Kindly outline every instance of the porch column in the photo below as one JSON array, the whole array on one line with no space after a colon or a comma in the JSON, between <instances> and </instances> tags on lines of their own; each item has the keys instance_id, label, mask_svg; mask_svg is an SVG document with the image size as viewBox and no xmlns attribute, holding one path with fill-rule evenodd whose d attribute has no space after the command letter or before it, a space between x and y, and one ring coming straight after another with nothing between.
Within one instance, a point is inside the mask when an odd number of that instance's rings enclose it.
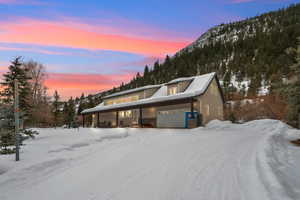
<instances>
[{"instance_id":1,"label":"porch column","mask_svg":"<svg viewBox=\"0 0 300 200\"><path fill-rule=\"evenodd\" d=\"M97 114L97 123L96 127L99 128L99 118L100 120L99 111Z\"/></svg>"},{"instance_id":2,"label":"porch column","mask_svg":"<svg viewBox=\"0 0 300 200\"><path fill-rule=\"evenodd\" d=\"M194 118L194 102L192 97L191 100L191 117Z\"/></svg>"},{"instance_id":3,"label":"porch column","mask_svg":"<svg viewBox=\"0 0 300 200\"><path fill-rule=\"evenodd\" d=\"M143 127L142 120L142 109L140 106L139 111L139 123L140 127Z\"/></svg>"},{"instance_id":4,"label":"porch column","mask_svg":"<svg viewBox=\"0 0 300 200\"><path fill-rule=\"evenodd\" d=\"M119 113L120 112L116 111L116 127L120 126L119 125Z\"/></svg>"},{"instance_id":5,"label":"porch column","mask_svg":"<svg viewBox=\"0 0 300 200\"><path fill-rule=\"evenodd\" d=\"M82 114L82 125L84 129L85 123L85 116L86 115Z\"/></svg>"}]
</instances>

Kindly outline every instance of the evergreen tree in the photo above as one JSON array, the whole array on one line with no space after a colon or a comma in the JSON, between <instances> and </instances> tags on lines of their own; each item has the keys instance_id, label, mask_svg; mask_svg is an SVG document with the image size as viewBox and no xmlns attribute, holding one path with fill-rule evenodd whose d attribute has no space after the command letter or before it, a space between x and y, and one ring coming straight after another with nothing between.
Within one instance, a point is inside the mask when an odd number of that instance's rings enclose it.
<instances>
[{"instance_id":1,"label":"evergreen tree","mask_svg":"<svg viewBox=\"0 0 300 200\"><path fill-rule=\"evenodd\" d=\"M148 76L149 71L149 67L146 65L144 69L144 74L143 75L144 77Z\"/></svg>"},{"instance_id":2,"label":"evergreen tree","mask_svg":"<svg viewBox=\"0 0 300 200\"><path fill-rule=\"evenodd\" d=\"M24 112L28 112L30 107L30 102L28 102L28 98L30 93L30 87L29 80L31 79L28 75L27 70L23 65L21 61L21 57L17 57L12 61L10 66L9 67L9 71L3 75L3 82L1 82L1 85L5 88L0 92L1 99L3 103L9 105L13 103L14 95L14 79L18 80L19 86L19 102L20 110Z\"/></svg>"},{"instance_id":3,"label":"evergreen tree","mask_svg":"<svg viewBox=\"0 0 300 200\"><path fill-rule=\"evenodd\" d=\"M300 79L300 37L299 39L298 48L296 52L297 52L297 56L296 58L297 62L292 68L293 72L291 77L292 81L284 87L283 91L283 95L287 97L288 105L288 120L291 124L300 128Z\"/></svg>"},{"instance_id":4,"label":"evergreen tree","mask_svg":"<svg viewBox=\"0 0 300 200\"><path fill-rule=\"evenodd\" d=\"M0 146L1 148L4 147L3 151L1 152L0 150L0 154L14 153L9 151L7 148L8 146L13 145L14 145L15 140L14 127L14 119L13 106L2 106L0 111L1 113L1 118L0 120L2 121L1 126L0 142Z\"/></svg>"},{"instance_id":5,"label":"evergreen tree","mask_svg":"<svg viewBox=\"0 0 300 200\"><path fill-rule=\"evenodd\" d=\"M143 85L149 85L150 83L149 79L150 81L149 73L149 67L146 65L144 69L143 78L142 76L143 81Z\"/></svg>"},{"instance_id":6,"label":"evergreen tree","mask_svg":"<svg viewBox=\"0 0 300 200\"><path fill-rule=\"evenodd\" d=\"M87 107L87 108L91 108L96 106L96 104L92 95L88 95L87 100L88 98Z\"/></svg>"},{"instance_id":7,"label":"evergreen tree","mask_svg":"<svg viewBox=\"0 0 300 200\"><path fill-rule=\"evenodd\" d=\"M69 128L73 127L74 126L75 118L75 104L73 98L71 97L66 104L66 121Z\"/></svg>"},{"instance_id":8,"label":"evergreen tree","mask_svg":"<svg viewBox=\"0 0 300 200\"><path fill-rule=\"evenodd\" d=\"M84 109L84 103L83 102L79 102L77 111L77 115L81 115L81 113Z\"/></svg>"},{"instance_id":9,"label":"evergreen tree","mask_svg":"<svg viewBox=\"0 0 300 200\"><path fill-rule=\"evenodd\" d=\"M54 98L53 105L53 109L54 121L55 127L58 125L60 112L60 101L59 103L60 97L57 91L55 89L55 92L53 98Z\"/></svg>"}]
</instances>

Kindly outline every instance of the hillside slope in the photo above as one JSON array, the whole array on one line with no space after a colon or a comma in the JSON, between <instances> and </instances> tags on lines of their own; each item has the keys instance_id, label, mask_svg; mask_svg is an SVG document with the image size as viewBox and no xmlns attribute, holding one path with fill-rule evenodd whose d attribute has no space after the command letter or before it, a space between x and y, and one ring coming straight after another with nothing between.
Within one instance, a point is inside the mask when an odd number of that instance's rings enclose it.
<instances>
[{"instance_id":1,"label":"hillside slope","mask_svg":"<svg viewBox=\"0 0 300 200\"><path fill-rule=\"evenodd\" d=\"M156 62L152 68L146 66L143 75L138 74L131 82L109 92L133 88L149 84L155 84L167 82L175 78L207 73L216 71L223 82L226 98L228 93L238 90L243 94L250 95L258 95L262 87L267 88L271 90L270 86L278 84L284 80L289 79L295 72L295 65L300 57L300 53L297 49L300 44L300 4L296 4L284 9L264 14L259 16L233 23L220 25L212 28L205 33L189 46L183 49L171 58L167 56L165 60L161 63Z\"/></svg>"}]
</instances>

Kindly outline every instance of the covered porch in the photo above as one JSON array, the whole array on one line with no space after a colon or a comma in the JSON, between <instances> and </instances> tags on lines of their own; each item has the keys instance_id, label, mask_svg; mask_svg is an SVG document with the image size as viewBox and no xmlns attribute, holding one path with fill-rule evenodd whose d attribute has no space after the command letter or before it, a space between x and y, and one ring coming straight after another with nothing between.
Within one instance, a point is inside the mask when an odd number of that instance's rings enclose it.
<instances>
[{"instance_id":1,"label":"covered porch","mask_svg":"<svg viewBox=\"0 0 300 200\"><path fill-rule=\"evenodd\" d=\"M162 114L174 113L174 111L178 111L184 113L188 112L192 114L192 119L195 118L192 123L189 127L196 127L202 124L200 119L195 119L199 116L193 116L195 112L199 112L198 107L198 102L196 98L186 98L182 99L142 105L130 106L125 106L121 108L115 109L104 110L96 112L85 114L82 115L83 121L83 127L107 128L124 127L141 127L150 128L163 127L167 128L167 125L163 126L162 125L161 121L164 121L164 118L161 118ZM170 129L174 126L170 125Z\"/></svg>"}]
</instances>

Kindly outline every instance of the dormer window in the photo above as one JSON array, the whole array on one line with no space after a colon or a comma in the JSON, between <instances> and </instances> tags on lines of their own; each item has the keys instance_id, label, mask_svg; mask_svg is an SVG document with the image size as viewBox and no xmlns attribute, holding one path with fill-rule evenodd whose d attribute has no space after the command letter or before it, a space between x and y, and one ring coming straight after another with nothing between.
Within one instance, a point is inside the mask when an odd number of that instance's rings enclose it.
<instances>
[{"instance_id":1,"label":"dormer window","mask_svg":"<svg viewBox=\"0 0 300 200\"><path fill-rule=\"evenodd\" d=\"M174 95L178 93L178 90L176 86L171 87L169 89L169 93L168 91L169 95Z\"/></svg>"}]
</instances>

